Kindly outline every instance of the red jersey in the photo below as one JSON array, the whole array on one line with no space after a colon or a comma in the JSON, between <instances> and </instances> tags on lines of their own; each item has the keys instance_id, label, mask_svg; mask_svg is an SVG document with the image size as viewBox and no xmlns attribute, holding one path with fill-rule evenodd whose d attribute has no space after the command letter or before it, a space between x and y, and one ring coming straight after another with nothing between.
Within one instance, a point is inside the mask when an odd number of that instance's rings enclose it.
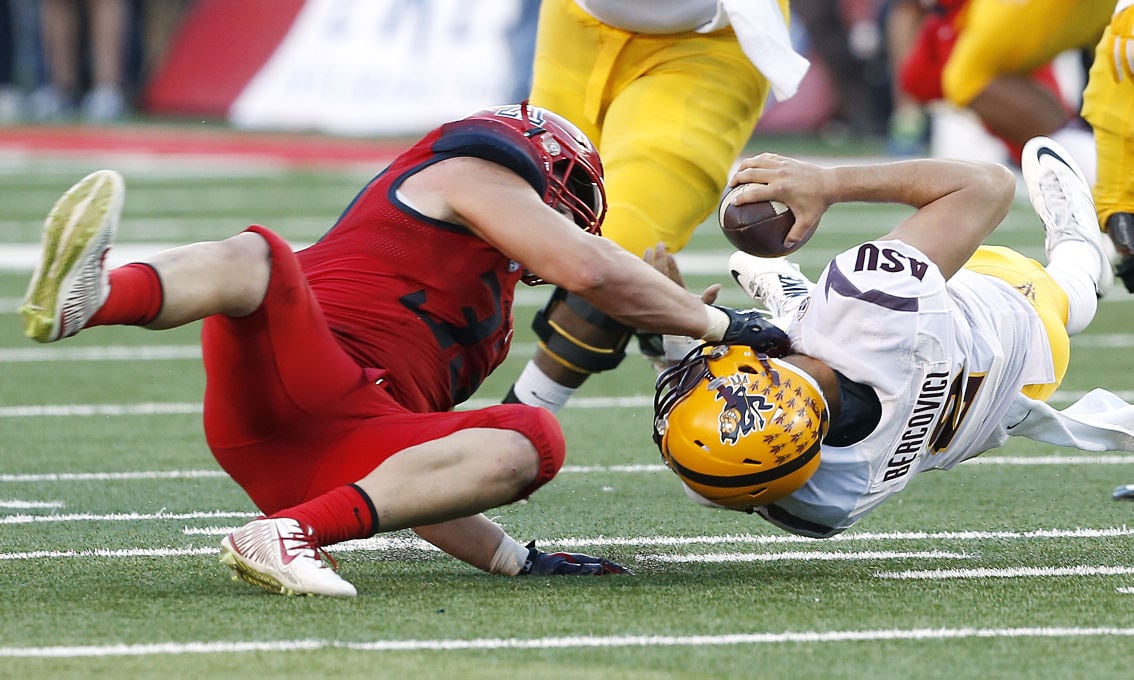
<instances>
[{"instance_id":1,"label":"red jersey","mask_svg":"<svg viewBox=\"0 0 1134 680\"><path fill-rule=\"evenodd\" d=\"M516 142L488 127L473 130L471 140L467 124L457 139L442 126L402 154L352 201L333 228L317 243L297 254L302 269L339 343L360 366L384 369L389 391L406 407L416 412L445 411L470 397L489 373L505 359L513 332L512 306L515 286L523 274L522 267L462 226L425 217L398 199L397 190L404 179L431 163L457 156L480 156L509 165L508 159L526 157L527 151L515 148Z\"/></svg>"}]
</instances>

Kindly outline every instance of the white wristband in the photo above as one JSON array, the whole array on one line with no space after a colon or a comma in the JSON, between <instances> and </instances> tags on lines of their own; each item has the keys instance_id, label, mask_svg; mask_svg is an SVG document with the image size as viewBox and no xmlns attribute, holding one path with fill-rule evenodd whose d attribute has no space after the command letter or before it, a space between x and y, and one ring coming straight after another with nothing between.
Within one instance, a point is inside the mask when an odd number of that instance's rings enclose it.
<instances>
[{"instance_id":1,"label":"white wristband","mask_svg":"<svg viewBox=\"0 0 1134 680\"><path fill-rule=\"evenodd\" d=\"M490 563L489 569L490 573L512 576L518 576L527 559L528 549L505 533Z\"/></svg>"},{"instance_id":2,"label":"white wristband","mask_svg":"<svg viewBox=\"0 0 1134 680\"><path fill-rule=\"evenodd\" d=\"M730 321L729 316L722 310L710 305L705 305L706 314L708 323L708 330L700 337L704 340L711 342L718 342L723 338L728 328Z\"/></svg>"}]
</instances>

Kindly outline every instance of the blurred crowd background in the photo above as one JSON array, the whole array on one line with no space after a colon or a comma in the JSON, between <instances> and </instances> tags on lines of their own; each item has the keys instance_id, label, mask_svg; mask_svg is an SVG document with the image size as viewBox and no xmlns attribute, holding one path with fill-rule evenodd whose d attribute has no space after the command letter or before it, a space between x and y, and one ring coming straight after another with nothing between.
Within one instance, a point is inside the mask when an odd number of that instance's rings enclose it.
<instances>
[{"instance_id":1,"label":"blurred crowd background","mask_svg":"<svg viewBox=\"0 0 1134 680\"><path fill-rule=\"evenodd\" d=\"M219 118L239 127L305 129L344 134L411 134L480 106L521 99L526 94L539 0L363 0L0 0L0 125L103 124L193 116ZM757 132L817 134L828 140L872 140L896 155L918 155L930 151L933 120L941 118L941 110L907 95L897 84L896 74L928 11L920 0L792 0L792 36L797 48L813 62L799 94L786 102L771 102ZM1081 92L1081 61L1059 72L1067 79L1069 100ZM272 90L270 62L278 58L281 76ZM267 16L283 17L291 30L263 20ZM348 23L354 33L369 22L367 31L344 40ZM286 35L293 61L280 57ZM317 28L297 29L300 14ZM270 23L278 38L262 37ZM307 51L293 44L306 35ZM445 40L430 40L430 35L445 32ZM333 115L314 112L315 107L336 111ZM401 106L407 112L399 118L391 114ZM255 67L238 65L247 57Z\"/></svg>"},{"instance_id":2,"label":"blurred crowd background","mask_svg":"<svg viewBox=\"0 0 1134 680\"><path fill-rule=\"evenodd\" d=\"M138 97L169 44L192 0L0 0L0 123L31 122L70 122L79 120L94 123L119 121L144 110L138 106Z\"/></svg>"}]
</instances>

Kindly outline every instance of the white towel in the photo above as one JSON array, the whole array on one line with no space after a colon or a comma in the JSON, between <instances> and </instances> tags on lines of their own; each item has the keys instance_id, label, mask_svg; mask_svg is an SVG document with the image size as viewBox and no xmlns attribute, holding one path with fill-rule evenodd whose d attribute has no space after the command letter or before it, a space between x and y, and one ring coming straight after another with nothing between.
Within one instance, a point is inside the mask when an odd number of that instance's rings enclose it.
<instances>
[{"instance_id":1,"label":"white towel","mask_svg":"<svg viewBox=\"0 0 1134 680\"><path fill-rule=\"evenodd\" d=\"M1020 396L1015 401L1002 422L1010 435L1021 436L1046 443L1089 451L1134 451L1134 407L1117 396L1103 389L1094 389L1061 412L1044 402Z\"/></svg>"},{"instance_id":2,"label":"white towel","mask_svg":"<svg viewBox=\"0 0 1134 680\"><path fill-rule=\"evenodd\" d=\"M787 23L776 0L720 0L716 17L697 31L710 32L731 24L745 54L770 83L777 101L784 101L796 93L800 84L811 63L793 49Z\"/></svg>"}]
</instances>

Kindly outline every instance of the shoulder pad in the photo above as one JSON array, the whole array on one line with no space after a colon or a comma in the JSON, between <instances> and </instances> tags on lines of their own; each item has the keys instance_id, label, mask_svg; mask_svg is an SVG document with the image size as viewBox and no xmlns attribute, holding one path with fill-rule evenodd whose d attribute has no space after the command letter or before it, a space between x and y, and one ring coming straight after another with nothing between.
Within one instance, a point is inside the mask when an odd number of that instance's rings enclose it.
<instances>
[{"instance_id":1,"label":"shoulder pad","mask_svg":"<svg viewBox=\"0 0 1134 680\"><path fill-rule=\"evenodd\" d=\"M435 154L446 157L470 156L496 163L513 171L526 181L543 197L547 187L547 177L540 157L520 132L504 125L494 125L491 121L480 119L456 121L442 126L440 136L430 148Z\"/></svg>"}]
</instances>

